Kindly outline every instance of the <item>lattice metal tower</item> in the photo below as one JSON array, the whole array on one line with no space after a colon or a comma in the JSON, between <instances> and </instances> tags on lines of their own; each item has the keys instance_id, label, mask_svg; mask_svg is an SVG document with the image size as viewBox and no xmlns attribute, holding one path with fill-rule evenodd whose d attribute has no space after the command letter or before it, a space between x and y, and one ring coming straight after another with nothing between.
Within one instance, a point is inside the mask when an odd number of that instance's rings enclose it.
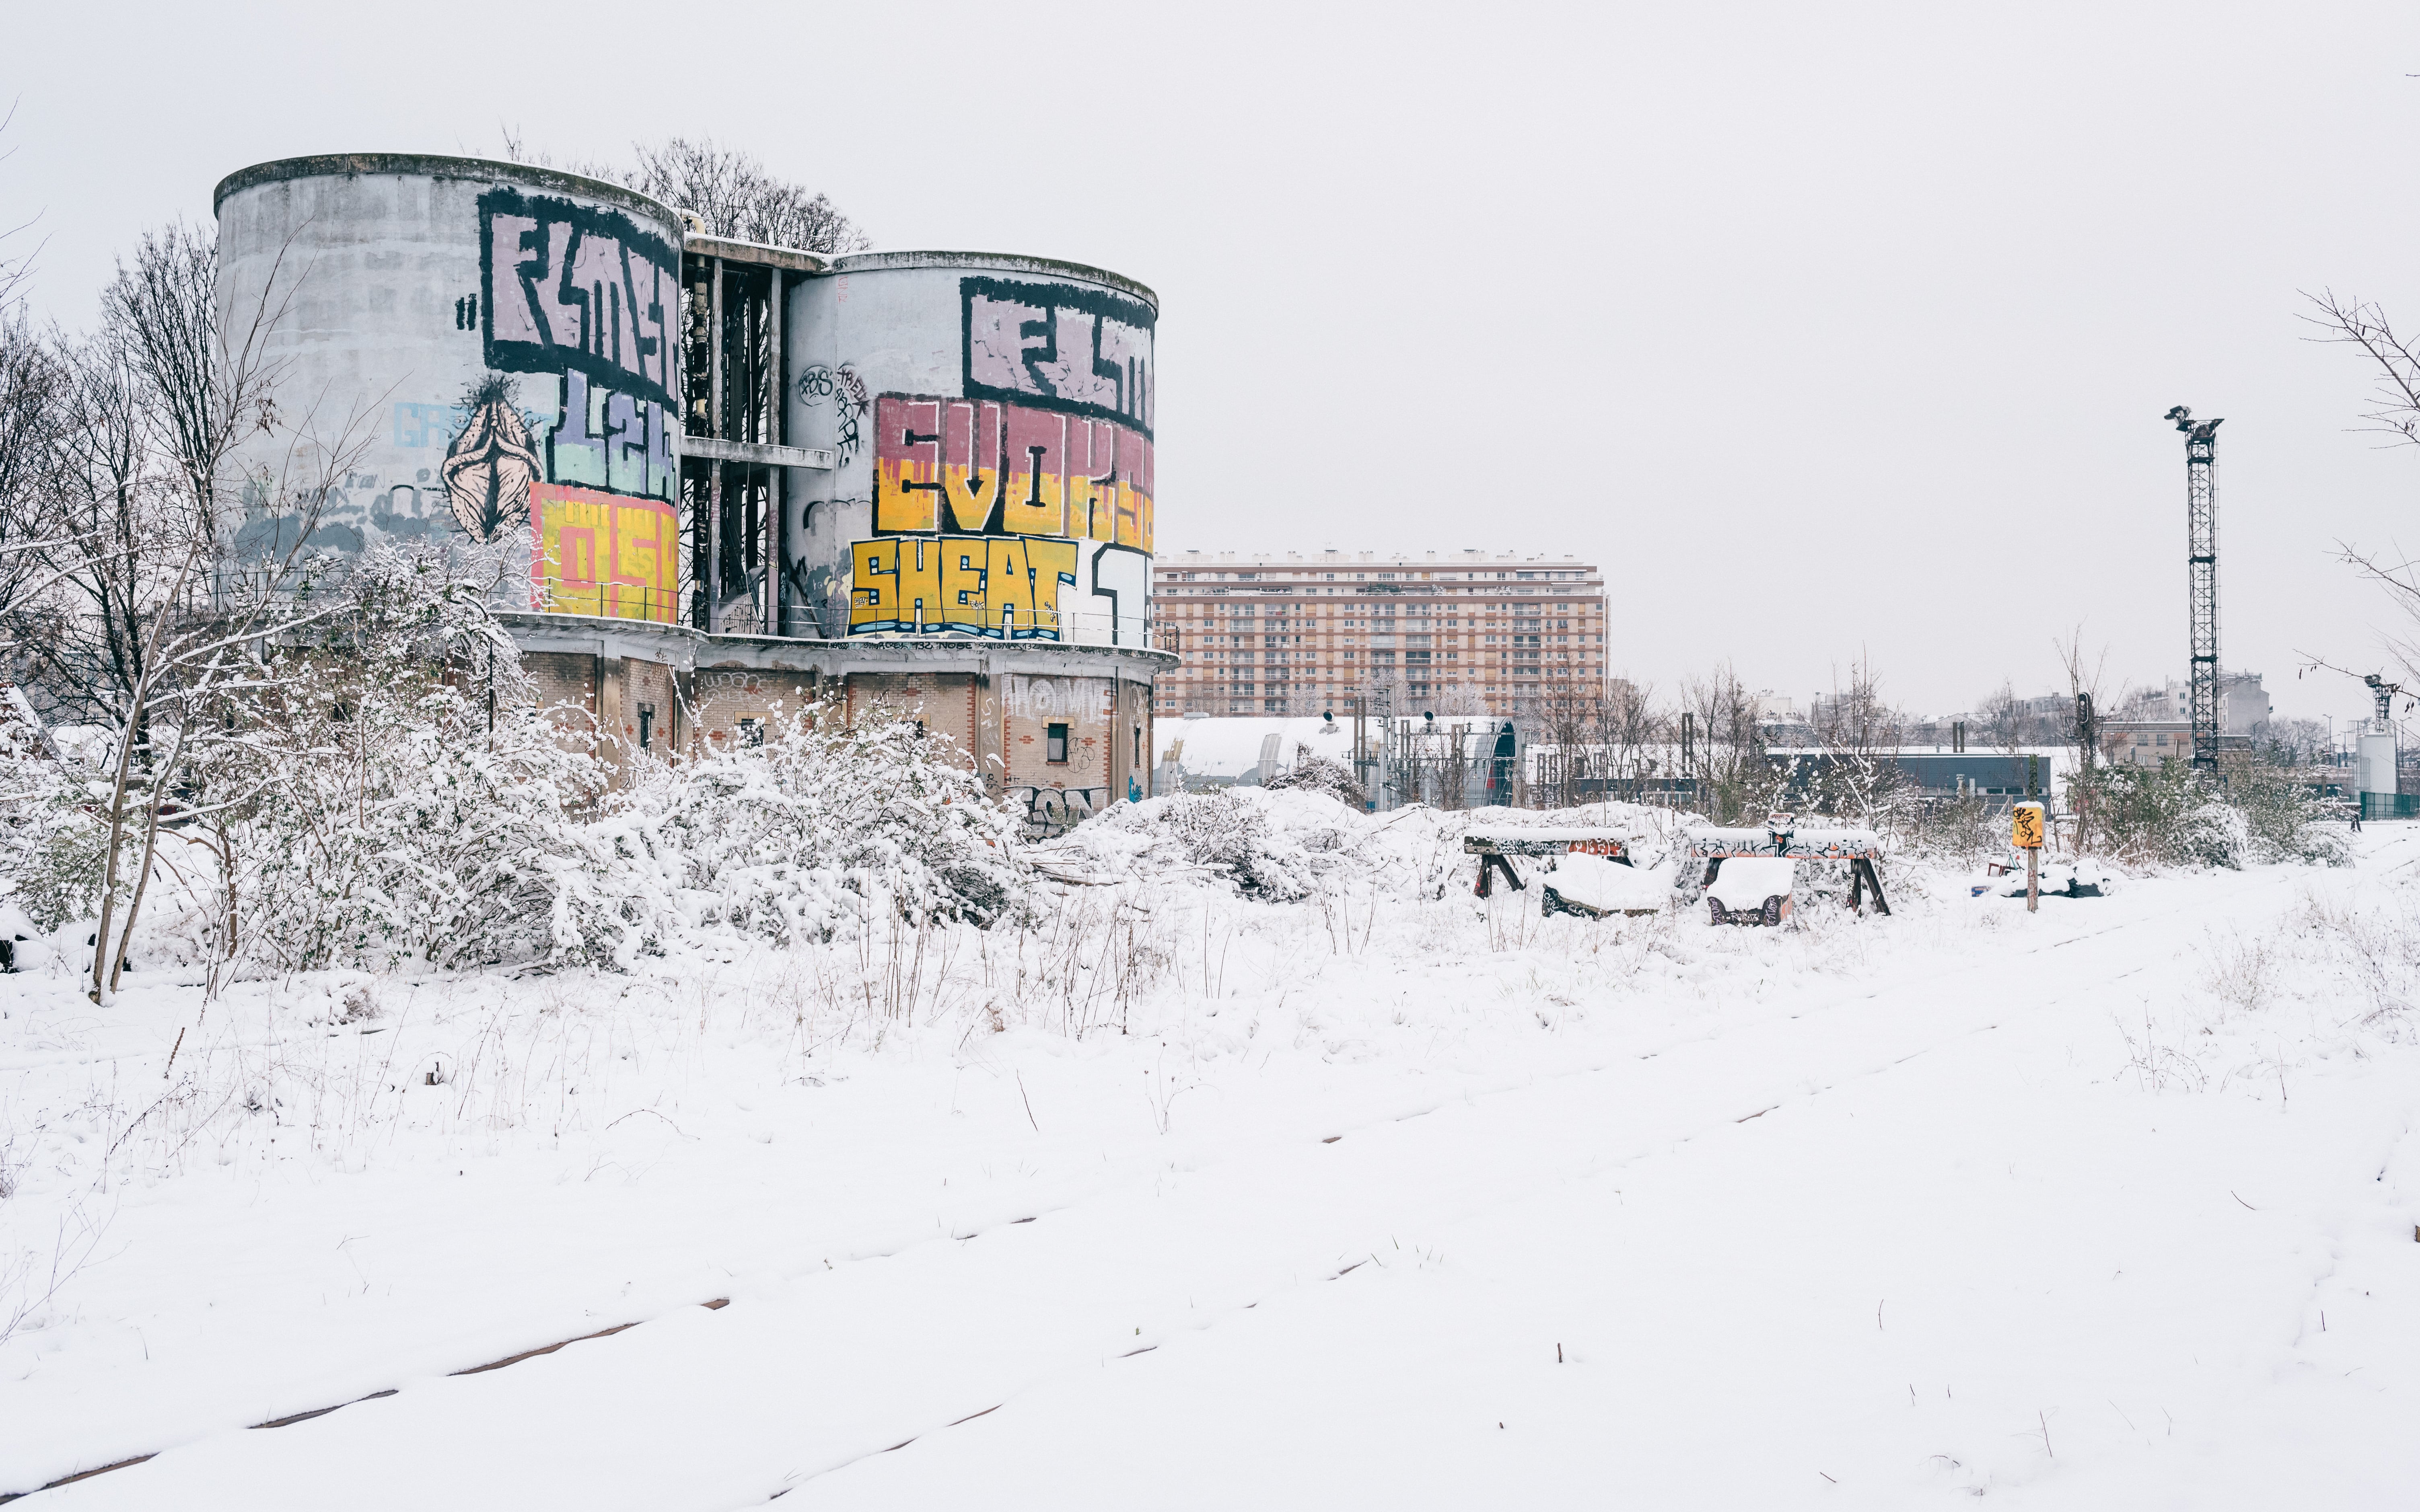
<instances>
[{"instance_id":1,"label":"lattice metal tower","mask_svg":"<svg viewBox=\"0 0 2420 1512\"><path fill-rule=\"evenodd\" d=\"M2220 710L2218 666L2216 493L2215 485L2215 431L2223 419L2195 422L2187 407L2178 406L2164 416L2186 435L2191 632L2190 695L2194 765L2196 771L2215 774L2218 763Z\"/></svg>"}]
</instances>

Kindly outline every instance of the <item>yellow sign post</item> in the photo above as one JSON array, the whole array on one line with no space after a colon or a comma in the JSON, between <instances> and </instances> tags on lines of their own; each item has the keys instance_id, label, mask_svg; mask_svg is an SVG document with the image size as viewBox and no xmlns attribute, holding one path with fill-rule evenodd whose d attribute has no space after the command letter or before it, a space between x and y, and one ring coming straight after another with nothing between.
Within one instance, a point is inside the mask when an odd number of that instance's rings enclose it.
<instances>
[{"instance_id":1,"label":"yellow sign post","mask_svg":"<svg viewBox=\"0 0 2420 1512\"><path fill-rule=\"evenodd\" d=\"M2014 805L2012 810L2012 845L2025 852L2027 862L2027 912L2038 912L2039 886L2039 856L2044 835L2044 807L2040 802L2028 801Z\"/></svg>"}]
</instances>

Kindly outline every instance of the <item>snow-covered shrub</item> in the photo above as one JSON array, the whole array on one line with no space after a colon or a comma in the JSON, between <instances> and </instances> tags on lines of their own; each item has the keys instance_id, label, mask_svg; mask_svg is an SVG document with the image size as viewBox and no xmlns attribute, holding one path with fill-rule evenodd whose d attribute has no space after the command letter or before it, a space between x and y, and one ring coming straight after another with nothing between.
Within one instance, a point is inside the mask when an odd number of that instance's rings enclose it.
<instances>
[{"instance_id":1,"label":"snow-covered shrub","mask_svg":"<svg viewBox=\"0 0 2420 1512\"><path fill-rule=\"evenodd\" d=\"M1171 797L1156 818L1178 840L1187 862L1228 875L1245 894L1269 901L1289 901L1305 896L1311 889L1313 876L1299 847L1278 845L1263 807L1243 796L1244 791L1231 788L1204 795Z\"/></svg>"},{"instance_id":2,"label":"snow-covered shrub","mask_svg":"<svg viewBox=\"0 0 2420 1512\"><path fill-rule=\"evenodd\" d=\"M13 743L0 748L0 892L23 910L44 933L96 913L101 882L108 829L103 820L111 786L76 763L53 760L46 753Z\"/></svg>"},{"instance_id":3,"label":"snow-covered shrub","mask_svg":"<svg viewBox=\"0 0 2420 1512\"><path fill-rule=\"evenodd\" d=\"M2181 864L2240 869L2252 852L2251 833L2242 812L2227 803L2212 800L2196 804L2187 810L2173 834L2165 838L2164 859Z\"/></svg>"},{"instance_id":4,"label":"snow-covered shrub","mask_svg":"<svg viewBox=\"0 0 2420 1512\"><path fill-rule=\"evenodd\" d=\"M2347 836L2319 824L2320 804L2311 787L2295 779L2290 769L2257 760L2230 761L2224 766L2226 800L2241 813L2246 830L2247 853L2252 860L2262 863L2294 861L2335 866L2350 866L2353 856Z\"/></svg>"},{"instance_id":5,"label":"snow-covered shrub","mask_svg":"<svg viewBox=\"0 0 2420 1512\"><path fill-rule=\"evenodd\" d=\"M1979 796L1962 796L1945 801L1923 803L1909 800L1900 805L1894 823L1887 828L1912 855L1962 864L2007 848L2009 824L2005 812L1987 806Z\"/></svg>"},{"instance_id":6,"label":"snow-covered shrub","mask_svg":"<svg viewBox=\"0 0 2420 1512\"><path fill-rule=\"evenodd\" d=\"M826 939L894 911L914 920L962 919L986 925L1014 912L1023 901L1028 878L1011 852L1018 820L988 795L945 737L923 732L911 718L875 717L845 726L831 705L819 705L773 722L763 742L647 765L628 793L615 796L594 830L633 872L650 873L701 922L778 941Z\"/></svg>"},{"instance_id":7,"label":"snow-covered shrub","mask_svg":"<svg viewBox=\"0 0 2420 1512\"><path fill-rule=\"evenodd\" d=\"M340 964L388 965L410 957L442 965L535 958L587 959L608 949L599 938L620 933L579 904L575 875L597 859L579 829L605 781L582 717L564 719L539 708L516 650L478 584L440 553L386 548L364 554L335 589L347 598L307 641L271 649L258 676L220 709L233 735L216 743L202 797L235 857L236 939L257 960L289 970Z\"/></svg>"},{"instance_id":8,"label":"snow-covered shrub","mask_svg":"<svg viewBox=\"0 0 2420 1512\"><path fill-rule=\"evenodd\" d=\"M1367 810L1369 796L1345 764L1298 746L1295 764L1291 769L1274 775L1263 786L1274 791L1296 789L1323 794L1357 811Z\"/></svg>"},{"instance_id":9,"label":"snow-covered shrub","mask_svg":"<svg viewBox=\"0 0 2420 1512\"><path fill-rule=\"evenodd\" d=\"M2135 859L2159 864L2228 867L2292 861L2344 865L2350 854L2342 839L2319 827L2317 801L2286 769L2255 761L2229 762L2223 769L2224 784L2214 790L2205 785L2185 762L2172 761L2154 766L2112 763L2078 776L2073 786L2086 812L2088 842Z\"/></svg>"}]
</instances>

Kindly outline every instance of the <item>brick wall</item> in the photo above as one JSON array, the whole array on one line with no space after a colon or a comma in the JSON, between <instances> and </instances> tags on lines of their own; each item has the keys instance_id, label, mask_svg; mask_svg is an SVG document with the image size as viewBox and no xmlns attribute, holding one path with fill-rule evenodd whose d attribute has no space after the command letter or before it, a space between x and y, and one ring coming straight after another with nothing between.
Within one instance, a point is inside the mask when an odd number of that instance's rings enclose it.
<instances>
[{"instance_id":1,"label":"brick wall","mask_svg":"<svg viewBox=\"0 0 2420 1512\"><path fill-rule=\"evenodd\" d=\"M733 669L702 669L693 674L690 692L694 727L684 729L684 742L692 748L723 748L741 736L742 720L755 720L768 727L775 721L789 719L810 707L817 693L817 680L810 673L775 672Z\"/></svg>"},{"instance_id":2,"label":"brick wall","mask_svg":"<svg viewBox=\"0 0 2420 1512\"><path fill-rule=\"evenodd\" d=\"M1106 678L1043 677L1011 673L1001 679L1007 686L1002 699L1006 782L1011 789L1038 788L1094 790L1106 794L1110 782L1109 746L1112 726L1109 705L1110 680ZM1047 762L1047 728L1053 724L1068 725L1068 759L1063 764Z\"/></svg>"},{"instance_id":3,"label":"brick wall","mask_svg":"<svg viewBox=\"0 0 2420 1512\"><path fill-rule=\"evenodd\" d=\"M864 672L847 677L845 708L852 721L885 707L947 737L995 791L1032 803L1037 791L1071 795L1053 810L1080 815L1126 796L1125 776L1147 794L1151 758L1152 694L1146 685L1103 678L1002 674L987 680L967 672ZM599 753L621 779L639 747L642 710L651 708L649 748L659 753L727 747L742 737L742 720L774 723L814 705L819 687L814 674L703 668L685 681L663 664L567 653L533 651L523 657L542 704L585 728L592 717L607 738ZM1047 732L1052 724L1067 725L1067 760L1047 761ZM1132 757L1137 725L1144 730L1140 762ZM1112 709L1113 687L1123 690L1123 709Z\"/></svg>"},{"instance_id":4,"label":"brick wall","mask_svg":"<svg viewBox=\"0 0 2420 1512\"><path fill-rule=\"evenodd\" d=\"M536 652L524 655L523 667L536 686L537 702L541 708L553 709L564 706L593 716L597 658L590 655L575 653Z\"/></svg>"},{"instance_id":5,"label":"brick wall","mask_svg":"<svg viewBox=\"0 0 2420 1512\"><path fill-rule=\"evenodd\" d=\"M947 735L969 761L983 748L976 730L977 680L969 673L858 673L848 676L848 716L852 720L873 717L878 709L921 721L929 732Z\"/></svg>"}]
</instances>

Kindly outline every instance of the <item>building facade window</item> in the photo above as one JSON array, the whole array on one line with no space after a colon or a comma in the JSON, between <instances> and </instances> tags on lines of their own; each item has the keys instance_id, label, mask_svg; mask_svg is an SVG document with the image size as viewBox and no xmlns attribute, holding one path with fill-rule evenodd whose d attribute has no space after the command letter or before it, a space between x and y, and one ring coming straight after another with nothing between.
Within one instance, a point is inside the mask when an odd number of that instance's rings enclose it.
<instances>
[{"instance_id":1,"label":"building facade window","mask_svg":"<svg viewBox=\"0 0 2420 1512\"><path fill-rule=\"evenodd\" d=\"M1052 764L1065 764L1068 759L1068 725L1062 723L1052 723L1046 726L1046 761Z\"/></svg>"}]
</instances>

